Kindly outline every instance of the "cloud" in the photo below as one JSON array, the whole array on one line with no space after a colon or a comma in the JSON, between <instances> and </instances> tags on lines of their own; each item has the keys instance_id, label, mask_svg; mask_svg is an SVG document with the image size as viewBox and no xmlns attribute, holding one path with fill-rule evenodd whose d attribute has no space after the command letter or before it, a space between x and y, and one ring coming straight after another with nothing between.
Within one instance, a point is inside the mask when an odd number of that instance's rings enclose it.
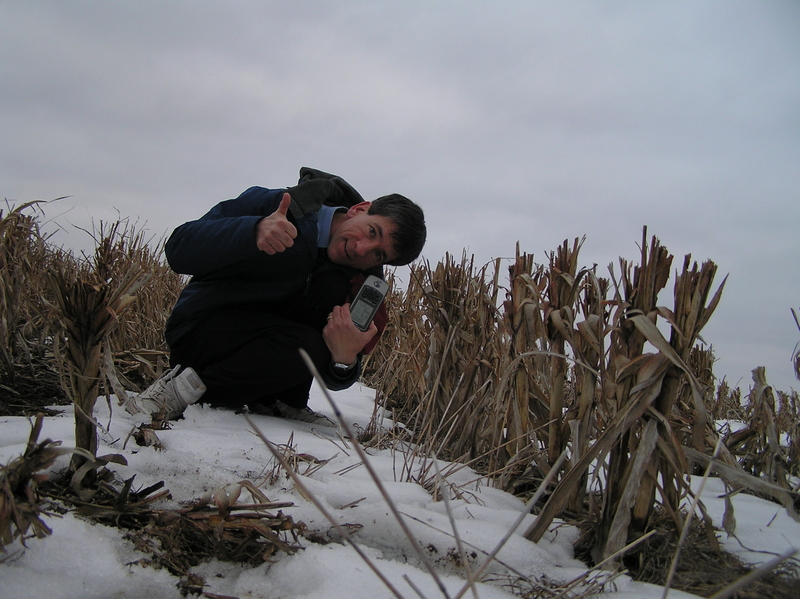
<instances>
[{"instance_id":1,"label":"cloud","mask_svg":"<svg viewBox=\"0 0 800 599\"><path fill-rule=\"evenodd\" d=\"M582 258L603 268L621 256L636 259L643 225L676 255L714 260L730 278L721 306L707 329L720 355L736 353L735 371L769 356L783 388L795 384L787 363L798 337L787 308L799 307L800 283L795 276L800 224L800 185L795 172L800 159L800 6L793 2L748 4L721 2L429 2L309 1L290 3L210 0L124 3L9 0L0 4L0 52L11 59L0 62L0 171L4 196L21 201L70 195L68 219L82 226L120 214L146 220L158 235L253 185L291 186L305 164L342 174L368 198L396 190L418 200L427 210L430 234L425 254L432 260L467 249L480 261L513 254L516 240L539 260L565 240L586 235ZM773 361L784 353L786 365Z\"/></svg>"}]
</instances>

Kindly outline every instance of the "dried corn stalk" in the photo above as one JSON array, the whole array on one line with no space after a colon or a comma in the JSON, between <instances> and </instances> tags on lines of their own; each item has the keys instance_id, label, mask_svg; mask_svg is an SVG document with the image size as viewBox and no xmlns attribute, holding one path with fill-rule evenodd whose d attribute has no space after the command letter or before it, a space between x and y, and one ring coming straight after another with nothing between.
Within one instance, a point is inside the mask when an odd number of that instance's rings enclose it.
<instances>
[{"instance_id":1,"label":"dried corn stalk","mask_svg":"<svg viewBox=\"0 0 800 599\"><path fill-rule=\"evenodd\" d=\"M515 460L530 452L531 443L538 441L547 459L537 461L536 467L542 477L564 449L568 438L572 437L573 447L568 468L578 460L595 434L595 414L597 405L599 368L603 354L605 332L602 302L607 284L588 269L577 270L579 250L584 240L575 239L571 249L566 241L550 259L550 268L534 264L531 256L520 254L518 246L515 263L510 268L511 285L504 307L504 324L512 338L509 344L512 360L509 367L515 369L511 375L505 372L497 389L498 394L508 389L510 396L500 403L510 406L518 406L515 415L519 413L519 425L510 437L517 440ZM585 484L576 487L570 504L580 511L585 493ZM568 359L572 361L572 381L567 381ZM513 385L507 386L502 381L513 375ZM529 416L523 413L526 405Z\"/></svg>"},{"instance_id":2,"label":"dried corn stalk","mask_svg":"<svg viewBox=\"0 0 800 599\"><path fill-rule=\"evenodd\" d=\"M79 263L77 273L56 270L50 274L49 281L55 297L56 310L65 330L65 346L62 357L67 369L66 390L75 408L75 424L76 446L96 456L97 444L96 423L93 417L94 406L98 396L102 373L101 351L106 335L119 323L119 315L124 313L135 300L134 294L150 275L139 268L132 268L118 278L106 278L111 271L111 257L105 249L114 244L115 228L108 236L101 239L93 263L86 261ZM75 458L72 463L75 470L80 465L82 458Z\"/></svg>"},{"instance_id":3,"label":"dried corn stalk","mask_svg":"<svg viewBox=\"0 0 800 599\"><path fill-rule=\"evenodd\" d=\"M767 384L765 370L762 366L752 370L753 385L748 396L748 402L745 407L747 415L745 427L725 437L725 445L732 455L736 457L745 471L759 478L763 478L784 488L789 488L788 476L789 460L786 449L781 446L779 436L781 432L776 416L776 402L772 387Z\"/></svg>"},{"instance_id":4,"label":"dried corn stalk","mask_svg":"<svg viewBox=\"0 0 800 599\"><path fill-rule=\"evenodd\" d=\"M385 334L373 351L364 360L364 378L369 385L377 389L384 402L404 412L403 417L417 405L425 393L423 374L427 360L426 342L430 332L430 324L423 318L423 300L424 294L422 280L425 265L413 265L411 269L411 278L405 290L400 291L391 270L386 278L391 290L385 300L389 318Z\"/></svg>"},{"instance_id":5,"label":"dried corn stalk","mask_svg":"<svg viewBox=\"0 0 800 599\"><path fill-rule=\"evenodd\" d=\"M110 225L101 225L98 233L99 239L95 253L95 263L98 269L97 275L101 280L121 281L130 271L140 271L149 274L149 280L138 289L136 296L136 309L119 314L120 323L108 335L108 345L112 352L137 352L141 355L145 354L158 360L160 356L155 353L167 351L163 334L166 321L186 281L184 277L174 272L164 260L161 253L161 245L145 238L143 232L135 230L124 221L117 221Z\"/></svg>"},{"instance_id":6,"label":"dried corn stalk","mask_svg":"<svg viewBox=\"0 0 800 599\"><path fill-rule=\"evenodd\" d=\"M491 379L499 359L496 343L497 293L496 277L488 278L486 268L476 269L472 260L463 256L460 264L456 264L448 255L429 276L425 292L424 317L431 328L426 342L428 359L424 376L426 392L418 410L419 434L436 454L453 458L463 456L472 459L494 445L493 431L487 424L497 412L491 405Z\"/></svg>"},{"instance_id":7,"label":"dried corn stalk","mask_svg":"<svg viewBox=\"0 0 800 599\"><path fill-rule=\"evenodd\" d=\"M552 460L570 444L570 455L559 482L532 529L530 537L537 541L555 517L567 509L577 514L586 509L587 474L592 463L606 464L605 482L598 509L601 515L595 552L598 560L614 553L646 529L654 509L656 481L663 481L666 510L676 515L689 469L680 444L683 440L705 450L716 436L706 416L706 402L712 386L711 355L695 348L697 337L721 298L722 285L711 297L711 285L716 269L712 262L693 266L688 255L676 276L673 309L659 306L658 297L671 276L672 257L655 237L649 241L643 230L640 264L635 266L622 259L619 279L611 268L613 288L592 269L578 268L578 254L583 240L562 244L544 267L517 249L502 311L497 310L499 261L478 270L465 256L460 264L448 257L433 270L414 269L416 296L409 293L399 299L405 319L392 323L403 343L384 355L391 367L377 386L379 392L405 390L412 391L413 403L400 409L422 445L449 459L480 459L479 469L496 474L506 488L519 490L540 480L551 468ZM425 357L412 369L395 367L409 362L411 354ZM656 324L660 322L671 330L667 341ZM391 370L410 377L399 382Z\"/></svg>"},{"instance_id":8,"label":"dried corn stalk","mask_svg":"<svg viewBox=\"0 0 800 599\"><path fill-rule=\"evenodd\" d=\"M36 320L38 305L35 301L41 297L40 278L37 269L41 268L45 251L45 240L40 234L36 217L25 212L29 208L36 207L43 202L33 201L9 210L5 216L0 209L0 362L13 386L17 364L22 356L31 361L26 338L32 323Z\"/></svg>"},{"instance_id":9,"label":"dried corn stalk","mask_svg":"<svg viewBox=\"0 0 800 599\"><path fill-rule=\"evenodd\" d=\"M793 364L796 377L800 380L800 343L799 341L795 348L792 357ZM800 320L796 311L793 308L791 311L796 324L800 331Z\"/></svg>"},{"instance_id":10,"label":"dried corn stalk","mask_svg":"<svg viewBox=\"0 0 800 599\"><path fill-rule=\"evenodd\" d=\"M551 377L549 405L548 460L552 465L566 446L567 431L564 426L564 411L566 406L565 387L567 364L564 356L567 343L575 345L573 337L575 316L575 307L580 289L580 281L586 271L577 272L578 254L583 241L575 240L571 250L566 240L550 258L550 267L548 271L547 304L545 320L550 344Z\"/></svg>"}]
</instances>

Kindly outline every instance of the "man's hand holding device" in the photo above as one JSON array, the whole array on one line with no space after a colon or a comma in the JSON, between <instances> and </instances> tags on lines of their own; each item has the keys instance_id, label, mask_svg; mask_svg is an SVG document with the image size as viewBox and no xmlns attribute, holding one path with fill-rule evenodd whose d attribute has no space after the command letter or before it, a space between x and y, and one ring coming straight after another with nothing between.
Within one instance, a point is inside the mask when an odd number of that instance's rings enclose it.
<instances>
[{"instance_id":1,"label":"man's hand holding device","mask_svg":"<svg viewBox=\"0 0 800 599\"><path fill-rule=\"evenodd\" d=\"M377 332L377 328L372 321L388 290L388 283L377 277L370 275L352 303L335 307L328 319L328 323L323 330L323 337L331 353L334 364L341 370L347 370L356 364L358 354Z\"/></svg>"}]
</instances>

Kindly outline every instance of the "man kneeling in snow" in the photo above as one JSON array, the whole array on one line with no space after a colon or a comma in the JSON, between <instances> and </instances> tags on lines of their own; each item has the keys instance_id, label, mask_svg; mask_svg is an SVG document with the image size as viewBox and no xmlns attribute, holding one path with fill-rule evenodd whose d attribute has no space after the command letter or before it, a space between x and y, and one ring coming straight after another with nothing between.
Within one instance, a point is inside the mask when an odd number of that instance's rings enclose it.
<instances>
[{"instance_id":1,"label":"man kneeling in snow","mask_svg":"<svg viewBox=\"0 0 800 599\"><path fill-rule=\"evenodd\" d=\"M351 386L360 376L362 355L369 352L378 340L387 320L383 310L364 333L350 320L349 303L368 274L382 275L382 265L406 265L419 256L427 234L422 209L406 198L395 193L367 203L343 178L303 167L298 185L288 189L249 188L237 198L219 203L203 217L177 227L168 240L164 251L173 270L193 277L180 296L167 323L165 336L170 348L172 369L140 395L125 402L129 413L165 413L168 420L179 417L187 405L201 399L212 406L240 408L246 405L250 411L325 425L333 423L307 406L312 377L297 349L303 348L310 356L328 388L336 391Z\"/></svg>"}]
</instances>

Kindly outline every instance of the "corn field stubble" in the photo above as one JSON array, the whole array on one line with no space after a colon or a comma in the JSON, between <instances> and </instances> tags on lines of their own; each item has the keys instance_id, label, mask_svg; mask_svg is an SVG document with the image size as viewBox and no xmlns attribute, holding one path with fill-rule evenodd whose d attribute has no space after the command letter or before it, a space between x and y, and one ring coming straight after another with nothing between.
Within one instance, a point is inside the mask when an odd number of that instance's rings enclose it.
<instances>
[{"instance_id":1,"label":"corn field stubble","mask_svg":"<svg viewBox=\"0 0 800 599\"><path fill-rule=\"evenodd\" d=\"M622 259L602 277L595 268L580 267L581 238L561 244L541 265L519 249L504 274L501 259L480 266L465 255L459 260L448 254L436 267L422 261L411 266L408 285L388 295L390 322L384 339L365 362L364 382L377 390L379 404L405 425L394 433L413 444L402 476L435 490L432 456L471 465L496 485L522 497L531 496L565 450L569 458L554 474L555 485L543 494L529 538L537 541L556 517L591 524L584 554L597 563L668 520L677 532L683 524L679 504L689 494L688 475L702 470L686 453L711 456L719 438L715 420L741 418L746 426L737 432L723 431L719 463L736 470L734 485L785 504L798 499L791 482L798 474L798 394L773 391L760 368L753 371L753 387L743 403L739 392L713 376L713 349L696 342L720 300L725 281L715 287L716 264L685 259L674 275L672 298L663 301L674 257L643 230L638 264ZM123 222L99 226L94 257L78 256L49 244L39 231L40 205L35 201L0 213L0 311L2 408L9 414L41 409L16 391L32 381L43 389L55 379L76 408L76 437L81 448L94 455L97 443L91 415L96 397L141 390L162 372L168 356L163 339L164 323L186 280L168 269L157 244ZM638 550L614 561L635 573L651 561Z\"/></svg>"},{"instance_id":2,"label":"corn field stubble","mask_svg":"<svg viewBox=\"0 0 800 599\"><path fill-rule=\"evenodd\" d=\"M565 447L570 457L542 506L529 538L537 541L556 517L592 524L588 554L595 563L607 558L667 518L677 532L683 525L680 503L689 495L688 475L702 473L702 465L686 457L691 450L710 457L719 439L716 420L742 419L748 432L737 435L723 431L719 461L733 468L731 484L787 505L798 497L790 481L797 476L797 394L777 392L777 402L759 367L753 370L753 388L742 405L740 392L713 377L713 348L696 342L721 299L725 281L714 287L716 265L708 261L698 265L687 255L674 275L671 306L662 297L672 274L673 258L655 237L648 239L644 230L639 264L620 259L617 269L609 264L609 278L600 277L595 269L579 268L578 256L583 240L566 241L541 265L518 249L504 282L499 261L480 266L464 254L459 262L449 255L435 267L423 262L412 266L408 284L389 297L391 319L386 338L365 364L365 382L378 391L378 401L407 426L415 446L412 458L424 464L432 455L470 463L506 490L524 496L535 490ZM649 559L635 550L619 564L634 571ZM776 487L792 491L782 497ZM788 436L788 447L776 441Z\"/></svg>"}]
</instances>

